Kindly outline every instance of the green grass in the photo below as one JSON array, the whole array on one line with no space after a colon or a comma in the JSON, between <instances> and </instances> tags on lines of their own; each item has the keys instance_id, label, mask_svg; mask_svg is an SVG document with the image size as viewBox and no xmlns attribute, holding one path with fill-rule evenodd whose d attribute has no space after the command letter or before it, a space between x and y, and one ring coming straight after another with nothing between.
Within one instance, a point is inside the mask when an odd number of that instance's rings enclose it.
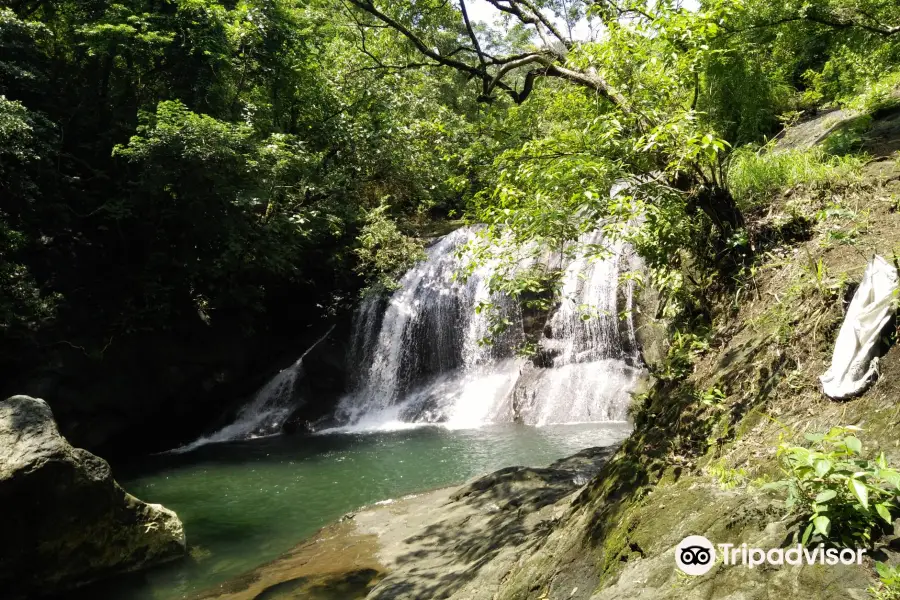
<instances>
[{"instance_id":1,"label":"green grass","mask_svg":"<svg viewBox=\"0 0 900 600\"><path fill-rule=\"evenodd\" d=\"M807 150L791 150L777 153L769 152L758 154L757 149L750 146L736 149L732 155L728 171L728 187L739 204L745 208L766 200L779 191L801 184L811 186L825 186L837 183L850 183L857 179L864 161L863 157L854 155L838 156L829 155L826 151L818 147Z\"/></svg>"}]
</instances>

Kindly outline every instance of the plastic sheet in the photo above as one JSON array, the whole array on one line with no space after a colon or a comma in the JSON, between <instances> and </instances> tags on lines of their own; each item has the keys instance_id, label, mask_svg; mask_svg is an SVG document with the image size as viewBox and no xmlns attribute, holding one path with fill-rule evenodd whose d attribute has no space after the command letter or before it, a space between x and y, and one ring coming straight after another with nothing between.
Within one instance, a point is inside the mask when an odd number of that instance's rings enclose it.
<instances>
[{"instance_id":1,"label":"plastic sheet","mask_svg":"<svg viewBox=\"0 0 900 600\"><path fill-rule=\"evenodd\" d=\"M877 350L879 337L894 313L898 286L898 274L896 268L877 254L869 263L859 286L850 304L837 338L830 367L820 378L824 393L831 398L838 399L847 398L862 393L878 373L878 360L875 354Z\"/></svg>"}]
</instances>

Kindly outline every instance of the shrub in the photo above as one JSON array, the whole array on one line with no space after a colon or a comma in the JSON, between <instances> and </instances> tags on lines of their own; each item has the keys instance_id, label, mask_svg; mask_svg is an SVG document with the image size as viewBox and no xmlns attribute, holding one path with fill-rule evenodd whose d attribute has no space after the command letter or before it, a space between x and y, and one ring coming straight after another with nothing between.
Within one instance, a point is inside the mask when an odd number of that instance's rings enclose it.
<instances>
[{"instance_id":1,"label":"shrub","mask_svg":"<svg viewBox=\"0 0 900 600\"><path fill-rule=\"evenodd\" d=\"M365 223L358 237L358 246L355 251L358 262L356 268L357 273L366 277L370 286L391 291L399 287L398 279L417 262L424 259L425 255L421 242L405 235L389 215L390 206L385 203L367 212Z\"/></svg>"},{"instance_id":2,"label":"shrub","mask_svg":"<svg viewBox=\"0 0 900 600\"><path fill-rule=\"evenodd\" d=\"M879 579L879 585L870 587L867 591L874 600L900 600L900 567L892 567L880 562L876 562L876 569Z\"/></svg>"},{"instance_id":3,"label":"shrub","mask_svg":"<svg viewBox=\"0 0 900 600\"><path fill-rule=\"evenodd\" d=\"M900 487L900 472L889 468L882 452L875 461L862 458L862 444L854 434L856 427L835 427L825 434L807 434L805 438L813 444L811 448L780 443L777 454L786 479L772 485L786 486L788 490L787 507L802 516L807 523L802 535L802 543L807 544L814 538L838 542L848 547L862 543L869 547L875 536L885 525L893 524L892 513L898 510L895 499Z\"/></svg>"},{"instance_id":4,"label":"shrub","mask_svg":"<svg viewBox=\"0 0 900 600\"><path fill-rule=\"evenodd\" d=\"M862 91L858 96L848 103L848 108L869 114L875 114L893 109L900 106L900 71L894 71L866 84Z\"/></svg>"}]
</instances>

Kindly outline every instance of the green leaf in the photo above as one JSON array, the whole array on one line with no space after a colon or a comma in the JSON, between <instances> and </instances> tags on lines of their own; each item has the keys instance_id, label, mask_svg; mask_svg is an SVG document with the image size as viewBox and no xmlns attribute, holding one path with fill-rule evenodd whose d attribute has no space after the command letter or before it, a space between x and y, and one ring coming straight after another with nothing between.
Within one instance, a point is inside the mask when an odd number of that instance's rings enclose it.
<instances>
[{"instance_id":1,"label":"green leaf","mask_svg":"<svg viewBox=\"0 0 900 600\"><path fill-rule=\"evenodd\" d=\"M868 492L864 483L856 479L848 479L848 486L851 492L859 501L863 508L868 509Z\"/></svg>"},{"instance_id":2,"label":"green leaf","mask_svg":"<svg viewBox=\"0 0 900 600\"><path fill-rule=\"evenodd\" d=\"M815 472L813 468L805 465L799 466L795 469L798 476L805 477Z\"/></svg>"},{"instance_id":3,"label":"green leaf","mask_svg":"<svg viewBox=\"0 0 900 600\"><path fill-rule=\"evenodd\" d=\"M830 460L824 459L820 459L815 461L815 472L818 477L824 477L831 469L833 465Z\"/></svg>"},{"instance_id":4,"label":"green leaf","mask_svg":"<svg viewBox=\"0 0 900 600\"><path fill-rule=\"evenodd\" d=\"M900 473L892 469L883 468L879 470L877 474L878 477L895 486L900 488Z\"/></svg>"},{"instance_id":5,"label":"green leaf","mask_svg":"<svg viewBox=\"0 0 900 600\"><path fill-rule=\"evenodd\" d=\"M815 527L815 532L820 534L826 537L829 535L831 524L831 520L826 516L822 515L814 518L813 523Z\"/></svg>"},{"instance_id":6,"label":"green leaf","mask_svg":"<svg viewBox=\"0 0 900 600\"><path fill-rule=\"evenodd\" d=\"M862 450L862 446L861 441L857 438L853 436L847 436L844 441L848 449L857 454L860 454Z\"/></svg>"},{"instance_id":7,"label":"green leaf","mask_svg":"<svg viewBox=\"0 0 900 600\"><path fill-rule=\"evenodd\" d=\"M804 546L808 544L810 538L814 527L813 523L810 523L806 528L804 532L802 537L801 542Z\"/></svg>"},{"instance_id":8,"label":"green leaf","mask_svg":"<svg viewBox=\"0 0 900 600\"><path fill-rule=\"evenodd\" d=\"M890 512L889 508L884 503L875 505L875 508L878 514L889 524L893 522Z\"/></svg>"},{"instance_id":9,"label":"green leaf","mask_svg":"<svg viewBox=\"0 0 900 600\"><path fill-rule=\"evenodd\" d=\"M826 503L836 497L837 493L835 490L828 489L821 492L817 495L815 499L815 503L820 504Z\"/></svg>"}]
</instances>

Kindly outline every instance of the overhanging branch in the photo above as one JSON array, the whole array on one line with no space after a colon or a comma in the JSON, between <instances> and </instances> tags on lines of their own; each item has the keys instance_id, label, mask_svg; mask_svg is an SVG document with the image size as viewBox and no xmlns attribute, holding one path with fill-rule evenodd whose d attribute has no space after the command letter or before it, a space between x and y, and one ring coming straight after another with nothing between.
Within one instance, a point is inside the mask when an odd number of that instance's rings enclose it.
<instances>
[{"instance_id":1,"label":"overhanging branch","mask_svg":"<svg viewBox=\"0 0 900 600\"><path fill-rule=\"evenodd\" d=\"M740 29L728 29L729 34L738 34L760 29L776 27L790 23L807 22L838 29L860 29L878 35L887 37L900 34L900 25L889 25L863 11L857 11L857 18L841 18L834 15L820 14L813 12L808 12L804 14L793 15L767 22L756 23Z\"/></svg>"},{"instance_id":2,"label":"overhanging branch","mask_svg":"<svg viewBox=\"0 0 900 600\"><path fill-rule=\"evenodd\" d=\"M556 54L549 46L545 50L502 57L491 56L482 49L469 17L464 0L460 0L459 4L465 30L474 48L459 47L451 53L442 53L410 28L377 7L373 0L344 0L401 34L424 56L437 64L452 68L472 78L476 78L482 83L482 94L478 100L491 102L493 92L498 89L504 91L517 103L524 102L531 92L538 77L553 77L563 79L591 89L626 113L631 114L635 113L629 101L603 78L595 73L587 73L566 68L564 53ZM501 11L514 16L522 23L534 25L542 35L545 28L568 48L571 44L547 17L542 14L531 0L485 0ZM513 72L531 65L540 65L525 72L522 87L519 91L503 79ZM477 58L477 63L466 62L458 55L465 50L474 53Z\"/></svg>"}]
</instances>

